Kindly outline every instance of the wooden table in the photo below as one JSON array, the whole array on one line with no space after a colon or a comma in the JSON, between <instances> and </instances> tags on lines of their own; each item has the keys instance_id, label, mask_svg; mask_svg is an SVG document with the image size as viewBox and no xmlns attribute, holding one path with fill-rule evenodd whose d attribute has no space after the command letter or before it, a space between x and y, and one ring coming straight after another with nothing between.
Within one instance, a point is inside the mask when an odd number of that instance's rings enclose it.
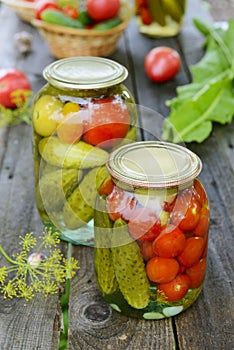
<instances>
[{"instance_id":1,"label":"wooden table","mask_svg":"<svg viewBox=\"0 0 234 350\"><path fill-rule=\"evenodd\" d=\"M234 323L233 280L234 186L234 122L228 126L216 125L211 136L201 144L192 144L186 145L199 155L203 163L201 178L207 190L211 207L211 223L207 272L204 288L198 300L185 312L175 317L157 321L147 321L132 319L121 315L110 309L99 294L95 280L93 264L93 248L82 246L73 246L73 255L79 259L80 270L72 281L70 296L69 315L69 349L76 350L160 350L234 350L234 339L233 335ZM134 19L111 58L125 65L130 72L126 83L133 93L137 103L157 111L166 117L169 111L164 102L176 95L175 87L191 81L189 66L197 62L203 55L202 45L203 39L192 24L192 18L196 13L201 18L213 21L200 0L189 0L185 23L182 32L177 38L161 39L150 39L139 34ZM0 242L10 255L18 248L18 236L33 231L40 233L43 227L40 221L34 202L33 169L31 139L31 127L25 124L13 127L0 129ZM19 299L5 300L1 294L0 301L0 350L58 350L60 329L62 321L59 299L57 295L46 297L37 294L29 303ZM47 46L39 34L31 25L20 20L13 10L2 4L0 8L0 67L14 66L24 71L29 77L35 92L45 83L41 74L43 68L55 59L49 54ZM147 79L143 69L144 56L153 46L168 45L178 50L183 58L183 65L178 75L174 80L158 86ZM33 34L32 50L29 55L21 55L14 46L14 34L24 30ZM153 118L141 121L144 128L151 130L153 135L156 127ZM142 137L148 139L153 137L146 133ZM227 10L226 19L230 16ZM5 263L1 256L1 264Z\"/></svg>"}]
</instances>

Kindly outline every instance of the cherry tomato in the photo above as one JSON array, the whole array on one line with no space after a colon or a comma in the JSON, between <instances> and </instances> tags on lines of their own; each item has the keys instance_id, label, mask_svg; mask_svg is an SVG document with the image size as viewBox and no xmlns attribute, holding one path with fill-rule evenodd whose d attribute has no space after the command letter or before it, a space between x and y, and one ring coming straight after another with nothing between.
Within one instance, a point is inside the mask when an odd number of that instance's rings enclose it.
<instances>
[{"instance_id":1,"label":"cherry tomato","mask_svg":"<svg viewBox=\"0 0 234 350\"><path fill-rule=\"evenodd\" d=\"M156 213L151 210L151 209L144 207L138 207L134 212L130 218L128 224L128 228L129 232L134 239L142 241L152 241L160 234L161 230L161 225L160 220Z\"/></svg>"},{"instance_id":2,"label":"cherry tomato","mask_svg":"<svg viewBox=\"0 0 234 350\"><path fill-rule=\"evenodd\" d=\"M210 216L209 213L209 209L205 207L202 207L201 210L200 217L198 222L194 229L193 228L193 233L197 236L205 236L205 234L207 234L209 227L209 220Z\"/></svg>"},{"instance_id":3,"label":"cherry tomato","mask_svg":"<svg viewBox=\"0 0 234 350\"><path fill-rule=\"evenodd\" d=\"M153 21L153 19L149 9L144 7L143 7L139 9L141 20L143 24L148 25L152 23Z\"/></svg>"},{"instance_id":4,"label":"cherry tomato","mask_svg":"<svg viewBox=\"0 0 234 350\"><path fill-rule=\"evenodd\" d=\"M199 202L195 197L192 192L190 188L182 191L177 197L177 199L173 208L173 209L170 214L170 218L173 224L177 226L182 230L192 230L197 224L200 218L201 206Z\"/></svg>"},{"instance_id":5,"label":"cherry tomato","mask_svg":"<svg viewBox=\"0 0 234 350\"><path fill-rule=\"evenodd\" d=\"M116 16L120 10L121 4L120 0L86 0L86 3L85 3L88 14L95 20L98 21L102 21L110 19Z\"/></svg>"},{"instance_id":6,"label":"cherry tomato","mask_svg":"<svg viewBox=\"0 0 234 350\"><path fill-rule=\"evenodd\" d=\"M186 240L186 244L184 249L183 251L177 258L179 262L188 267L192 266L193 265L198 262L202 255L204 247L204 239L201 237L191 237Z\"/></svg>"},{"instance_id":7,"label":"cherry tomato","mask_svg":"<svg viewBox=\"0 0 234 350\"><path fill-rule=\"evenodd\" d=\"M35 2L35 16L37 19L41 19L41 13L45 10L49 9L53 9L60 10L60 8L56 1L52 0L39 0Z\"/></svg>"},{"instance_id":8,"label":"cherry tomato","mask_svg":"<svg viewBox=\"0 0 234 350\"><path fill-rule=\"evenodd\" d=\"M147 261L153 257L155 256L155 254L153 250L152 243L153 242L147 241L138 241L138 244L140 248L140 250L144 260Z\"/></svg>"},{"instance_id":9,"label":"cherry tomato","mask_svg":"<svg viewBox=\"0 0 234 350\"><path fill-rule=\"evenodd\" d=\"M104 195L106 196L110 195L114 188L114 183L110 177L107 177L103 182L99 188L98 191L100 195Z\"/></svg>"},{"instance_id":10,"label":"cherry tomato","mask_svg":"<svg viewBox=\"0 0 234 350\"><path fill-rule=\"evenodd\" d=\"M177 261L175 259L171 258L167 258L159 257L155 256L148 261L146 265L146 272L149 279L154 282L159 283L167 283L173 280L176 276L179 270L179 265Z\"/></svg>"},{"instance_id":11,"label":"cherry tomato","mask_svg":"<svg viewBox=\"0 0 234 350\"><path fill-rule=\"evenodd\" d=\"M134 196L130 193L116 186L115 186L112 192L107 196L106 201L106 206L109 217L114 221L121 217L125 220L129 219L133 213L137 205L137 202Z\"/></svg>"},{"instance_id":12,"label":"cherry tomato","mask_svg":"<svg viewBox=\"0 0 234 350\"><path fill-rule=\"evenodd\" d=\"M206 271L206 260L205 258L199 260L198 263L186 269L186 273L189 277L191 281L190 289L191 288L197 288L200 286L204 279Z\"/></svg>"},{"instance_id":13,"label":"cherry tomato","mask_svg":"<svg viewBox=\"0 0 234 350\"><path fill-rule=\"evenodd\" d=\"M33 118L32 116L34 128L37 133L42 136L50 136L54 133L56 129L58 124L57 120L57 116L61 111L63 107L63 103L60 100L53 96L49 95L42 95L35 103L33 113Z\"/></svg>"},{"instance_id":14,"label":"cherry tomato","mask_svg":"<svg viewBox=\"0 0 234 350\"><path fill-rule=\"evenodd\" d=\"M189 277L186 275L177 275L171 282L167 283L159 284L157 289L163 291L168 301L173 302L179 301L181 299L185 296L187 292L190 287L191 282Z\"/></svg>"},{"instance_id":15,"label":"cherry tomato","mask_svg":"<svg viewBox=\"0 0 234 350\"><path fill-rule=\"evenodd\" d=\"M108 148L113 146L119 143L121 139L125 137L129 128L130 121L130 117L126 106L122 103L123 102L113 98L105 99L98 100L90 105L88 108L88 116L85 122L85 130L83 138L89 144L103 148Z\"/></svg>"},{"instance_id":16,"label":"cherry tomato","mask_svg":"<svg viewBox=\"0 0 234 350\"><path fill-rule=\"evenodd\" d=\"M153 249L156 254L157 255L162 257L171 258L175 257L182 253L185 247L186 241L185 235L183 233L180 229L173 225L169 224L163 230L158 237L154 240L153 245Z\"/></svg>"},{"instance_id":17,"label":"cherry tomato","mask_svg":"<svg viewBox=\"0 0 234 350\"><path fill-rule=\"evenodd\" d=\"M77 113L80 109L80 106L78 104L71 102L66 102L61 111L64 116L64 118L60 122L57 128L57 134L60 140L65 143L70 144L72 144L79 141L82 135L83 131L83 126L82 122Z\"/></svg>"},{"instance_id":18,"label":"cherry tomato","mask_svg":"<svg viewBox=\"0 0 234 350\"><path fill-rule=\"evenodd\" d=\"M74 19L77 19L79 15L79 14L78 10L73 6L71 5L67 5L62 8L62 12L68 16Z\"/></svg>"},{"instance_id":19,"label":"cherry tomato","mask_svg":"<svg viewBox=\"0 0 234 350\"><path fill-rule=\"evenodd\" d=\"M181 60L178 52L171 48L162 46L154 48L146 55L144 63L145 69L147 75L152 81L157 82L165 82L174 78L179 71L181 66Z\"/></svg>"},{"instance_id":20,"label":"cherry tomato","mask_svg":"<svg viewBox=\"0 0 234 350\"><path fill-rule=\"evenodd\" d=\"M204 188L201 183L198 179L195 179L194 182L193 186L194 188L194 194L199 201L201 205L201 206L205 206L208 207L208 198Z\"/></svg>"},{"instance_id":21,"label":"cherry tomato","mask_svg":"<svg viewBox=\"0 0 234 350\"><path fill-rule=\"evenodd\" d=\"M0 105L1 105L7 108L14 108L22 104L25 100L26 96L31 90L30 82L25 74L21 70L14 68L2 68L0 71Z\"/></svg>"}]
</instances>

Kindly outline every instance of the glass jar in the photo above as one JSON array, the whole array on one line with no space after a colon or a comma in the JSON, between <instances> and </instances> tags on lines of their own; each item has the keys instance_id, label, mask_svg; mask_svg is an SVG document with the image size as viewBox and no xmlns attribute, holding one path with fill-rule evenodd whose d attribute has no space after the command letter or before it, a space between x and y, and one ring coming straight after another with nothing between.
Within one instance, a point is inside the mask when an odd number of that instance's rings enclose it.
<instances>
[{"instance_id":1,"label":"glass jar","mask_svg":"<svg viewBox=\"0 0 234 350\"><path fill-rule=\"evenodd\" d=\"M132 143L112 152L107 161L106 165L111 177L112 187L109 185L109 193L97 197L95 213L95 254L94 258L97 283L104 298L114 309L128 316L146 319L160 319L176 315L185 310L196 300L202 288L205 275L208 240L209 218L209 202L203 186L197 177L201 170L202 166L200 159L192 152L181 146L169 143L154 141Z\"/></svg>"},{"instance_id":2,"label":"glass jar","mask_svg":"<svg viewBox=\"0 0 234 350\"><path fill-rule=\"evenodd\" d=\"M94 232L93 225L94 206L96 194L100 187L104 186L107 175L105 163L110 151L125 143L136 141L137 114L133 96L123 83L128 74L127 69L118 63L109 59L94 57L75 57L59 60L54 62L44 69L43 74L48 83L36 95L33 104L33 134L34 156L35 191L36 204L41 218L44 224L59 231L62 239L76 244L93 245Z\"/></svg>"},{"instance_id":3,"label":"glass jar","mask_svg":"<svg viewBox=\"0 0 234 350\"><path fill-rule=\"evenodd\" d=\"M182 26L186 9L186 0L136 0L136 19L139 30L142 34L145 34L151 37L169 37L177 35L179 33Z\"/></svg>"}]
</instances>

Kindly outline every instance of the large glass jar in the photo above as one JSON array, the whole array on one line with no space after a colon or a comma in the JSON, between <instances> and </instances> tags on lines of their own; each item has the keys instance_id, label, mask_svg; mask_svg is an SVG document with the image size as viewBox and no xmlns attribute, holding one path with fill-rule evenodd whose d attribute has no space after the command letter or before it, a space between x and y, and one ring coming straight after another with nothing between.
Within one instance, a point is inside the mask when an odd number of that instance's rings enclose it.
<instances>
[{"instance_id":1,"label":"large glass jar","mask_svg":"<svg viewBox=\"0 0 234 350\"><path fill-rule=\"evenodd\" d=\"M39 91L34 100L33 107L33 129L35 188L36 203L41 218L44 224L60 231L61 239L77 244L92 245L94 236L93 220L95 197L100 187L105 185L107 174L105 163L110 151L125 143L131 142L136 139L137 115L134 100L130 92L123 84L128 74L127 69L119 63L105 58L89 57L75 57L56 61L44 69L43 74L48 83Z\"/></svg>"},{"instance_id":2,"label":"large glass jar","mask_svg":"<svg viewBox=\"0 0 234 350\"><path fill-rule=\"evenodd\" d=\"M136 0L136 18L137 24L141 33L147 35L151 37L169 37L177 35L180 31L183 24L184 17L186 9L186 0Z\"/></svg>"},{"instance_id":3,"label":"large glass jar","mask_svg":"<svg viewBox=\"0 0 234 350\"><path fill-rule=\"evenodd\" d=\"M195 154L184 147L169 143L149 141L133 143L122 147L111 153L106 165L111 177L112 186L109 186L109 193L97 196L95 215L95 269L99 288L106 301L116 310L126 315L146 319L160 319L178 314L188 308L197 298L202 288L205 276L208 241L209 217L209 202L202 183L197 177L201 170L202 165L200 160Z\"/></svg>"}]
</instances>

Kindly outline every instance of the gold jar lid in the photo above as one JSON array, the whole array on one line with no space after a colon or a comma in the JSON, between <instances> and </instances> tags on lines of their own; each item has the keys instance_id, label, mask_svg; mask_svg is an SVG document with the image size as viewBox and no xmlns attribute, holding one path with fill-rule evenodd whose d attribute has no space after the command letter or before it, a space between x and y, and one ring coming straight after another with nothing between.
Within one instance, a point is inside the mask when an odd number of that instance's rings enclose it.
<instances>
[{"instance_id":1,"label":"gold jar lid","mask_svg":"<svg viewBox=\"0 0 234 350\"><path fill-rule=\"evenodd\" d=\"M143 141L129 144L119 148L110 154L106 164L109 172L115 179L128 185L135 187L160 189L184 185L192 181L200 172L202 168L202 164L200 159L196 154L182 146L168 142L150 141Z\"/></svg>"},{"instance_id":2,"label":"gold jar lid","mask_svg":"<svg viewBox=\"0 0 234 350\"><path fill-rule=\"evenodd\" d=\"M127 78L128 72L126 68L120 64L112 60L99 57L91 57L87 56L85 57L74 57L58 60L47 66L43 71L43 75L46 80L55 87L73 89L95 89L113 86L122 82Z\"/></svg>"}]
</instances>

